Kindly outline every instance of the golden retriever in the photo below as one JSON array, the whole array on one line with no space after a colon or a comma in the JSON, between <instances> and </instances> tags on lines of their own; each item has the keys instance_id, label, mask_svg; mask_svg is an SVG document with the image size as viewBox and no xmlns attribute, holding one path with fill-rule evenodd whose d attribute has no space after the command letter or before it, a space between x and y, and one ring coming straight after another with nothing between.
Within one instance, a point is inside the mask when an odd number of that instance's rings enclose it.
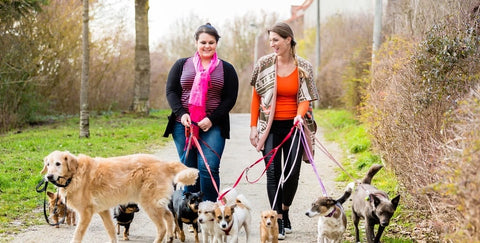
<instances>
[{"instance_id":1,"label":"golden retriever","mask_svg":"<svg viewBox=\"0 0 480 243\"><path fill-rule=\"evenodd\" d=\"M168 208L168 204L173 191L173 184L191 185L195 184L198 174L198 170L186 166L180 162L164 162L153 155L139 154L106 158L94 158L81 154L76 156L67 151L55 151L44 158L44 166L41 174L46 173L45 179L59 187L60 194L68 199L69 206L79 213L79 222L71 242L81 242L94 213L98 213L101 217L112 242L117 242L114 224L109 210L119 204L130 202L136 202L142 207L157 227L157 235L154 242L161 242L167 232L168 241L173 241L173 217Z\"/></svg>"}]
</instances>

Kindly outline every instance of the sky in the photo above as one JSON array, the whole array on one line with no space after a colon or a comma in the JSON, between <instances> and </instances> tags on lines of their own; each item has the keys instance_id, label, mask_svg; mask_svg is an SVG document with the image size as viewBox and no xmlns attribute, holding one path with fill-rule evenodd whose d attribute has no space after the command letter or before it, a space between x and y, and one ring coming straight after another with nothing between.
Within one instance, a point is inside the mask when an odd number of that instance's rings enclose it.
<instances>
[{"instance_id":1,"label":"sky","mask_svg":"<svg viewBox=\"0 0 480 243\"><path fill-rule=\"evenodd\" d=\"M150 41L153 44L159 41L159 39L168 34L171 30L170 26L178 20L184 18L193 13L201 18L206 20L215 26L219 26L228 20L232 20L236 16L243 16L246 12L261 13L261 9L267 12L275 12L279 14L280 19L288 19L290 16L291 5L300 5L306 1L304 0L211 0L203 1L199 0L150 0L149 19ZM111 14L126 18L129 30L134 29L134 1L101 0L107 4Z\"/></svg>"}]
</instances>

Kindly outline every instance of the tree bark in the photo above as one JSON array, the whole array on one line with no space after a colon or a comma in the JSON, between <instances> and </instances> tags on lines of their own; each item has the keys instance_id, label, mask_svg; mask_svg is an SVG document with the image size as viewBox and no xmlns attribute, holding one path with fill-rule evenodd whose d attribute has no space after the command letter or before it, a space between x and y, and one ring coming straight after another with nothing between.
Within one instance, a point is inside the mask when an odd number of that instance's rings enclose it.
<instances>
[{"instance_id":1,"label":"tree bark","mask_svg":"<svg viewBox=\"0 0 480 243\"><path fill-rule=\"evenodd\" d=\"M372 57L372 66L374 61L376 52L377 52L381 44L381 38L382 24L383 6L382 1L384 0L376 0L375 3L375 14L374 21L373 36Z\"/></svg>"},{"instance_id":2,"label":"tree bark","mask_svg":"<svg viewBox=\"0 0 480 243\"><path fill-rule=\"evenodd\" d=\"M135 30L136 34L135 57L135 70L134 93L133 102L131 107L132 111L139 114L148 115L149 113L149 104L150 82L150 65L149 42L148 12L149 8L149 0L135 0Z\"/></svg>"},{"instance_id":3,"label":"tree bark","mask_svg":"<svg viewBox=\"0 0 480 243\"><path fill-rule=\"evenodd\" d=\"M80 138L87 138L90 136L89 127L89 115L88 94L89 72L89 36L89 0L83 0L83 30L82 45L83 55L82 70L81 79L80 102Z\"/></svg>"}]
</instances>

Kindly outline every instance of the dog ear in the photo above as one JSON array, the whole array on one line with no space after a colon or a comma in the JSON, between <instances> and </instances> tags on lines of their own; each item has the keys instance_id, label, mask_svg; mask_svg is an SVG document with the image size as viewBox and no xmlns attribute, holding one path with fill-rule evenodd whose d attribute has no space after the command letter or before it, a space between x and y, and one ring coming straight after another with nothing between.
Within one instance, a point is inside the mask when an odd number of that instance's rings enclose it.
<instances>
[{"instance_id":1,"label":"dog ear","mask_svg":"<svg viewBox=\"0 0 480 243\"><path fill-rule=\"evenodd\" d=\"M191 194L191 192L184 192L183 194L185 197L189 197Z\"/></svg>"},{"instance_id":2,"label":"dog ear","mask_svg":"<svg viewBox=\"0 0 480 243\"><path fill-rule=\"evenodd\" d=\"M334 205L337 203L335 199L334 201L334 199L329 197L326 201L327 205L331 205L329 206Z\"/></svg>"},{"instance_id":3,"label":"dog ear","mask_svg":"<svg viewBox=\"0 0 480 243\"><path fill-rule=\"evenodd\" d=\"M48 156L47 156L45 157L44 157L43 161L44 165L43 168L40 173L43 174L45 174L47 171L47 160Z\"/></svg>"},{"instance_id":4,"label":"dog ear","mask_svg":"<svg viewBox=\"0 0 480 243\"><path fill-rule=\"evenodd\" d=\"M381 202L381 201L376 195L372 194L370 194L370 196L369 200L372 205L373 208L376 208Z\"/></svg>"},{"instance_id":5,"label":"dog ear","mask_svg":"<svg viewBox=\"0 0 480 243\"><path fill-rule=\"evenodd\" d=\"M70 153L71 152L65 151L65 154L63 158L66 163L68 171L72 173L73 175L76 171L78 166L78 161L77 157Z\"/></svg>"},{"instance_id":6,"label":"dog ear","mask_svg":"<svg viewBox=\"0 0 480 243\"><path fill-rule=\"evenodd\" d=\"M394 209L396 209L399 203L400 197L400 195L397 195L396 197L391 200L391 202L394 207Z\"/></svg>"}]
</instances>

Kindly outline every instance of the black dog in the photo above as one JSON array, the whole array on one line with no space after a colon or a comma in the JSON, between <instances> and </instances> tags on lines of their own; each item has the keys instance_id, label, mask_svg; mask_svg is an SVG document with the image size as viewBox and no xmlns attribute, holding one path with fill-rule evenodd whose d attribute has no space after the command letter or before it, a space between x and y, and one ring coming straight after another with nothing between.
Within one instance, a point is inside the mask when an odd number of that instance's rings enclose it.
<instances>
[{"instance_id":1,"label":"black dog","mask_svg":"<svg viewBox=\"0 0 480 243\"><path fill-rule=\"evenodd\" d=\"M372 243L373 242L378 243L385 228L389 223L399 203L400 195L390 200L387 193L378 189L370 184L373 177L383 166L381 165L372 165L367 174L363 179L361 184L358 185L355 192L352 197L352 216L356 234L356 242L360 242L358 225L360 219L365 219L365 228L367 240L368 243ZM374 226L379 223L377 234L374 233Z\"/></svg>"},{"instance_id":2,"label":"black dog","mask_svg":"<svg viewBox=\"0 0 480 243\"><path fill-rule=\"evenodd\" d=\"M185 240L185 235L183 229L183 223L192 225L194 230L195 240L196 243L200 242L199 241L198 234L198 221L197 223L198 215L198 207L200 202L202 202L203 192L192 193L188 192L183 192L183 190L175 190L172 196L172 199L169 205L169 207L172 212L175 219L175 225L176 223L175 232L175 238L179 232L180 236L180 239L183 243Z\"/></svg>"},{"instance_id":3,"label":"black dog","mask_svg":"<svg viewBox=\"0 0 480 243\"><path fill-rule=\"evenodd\" d=\"M129 231L130 225L133 220L135 212L139 212L139 208L137 204L133 203L129 203L127 204L121 204L114 208L114 217L117 221L117 235L120 234L120 226L124 226L124 230L123 237L124 240L129 240L128 235L129 237Z\"/></svg>"}]
</instances>

